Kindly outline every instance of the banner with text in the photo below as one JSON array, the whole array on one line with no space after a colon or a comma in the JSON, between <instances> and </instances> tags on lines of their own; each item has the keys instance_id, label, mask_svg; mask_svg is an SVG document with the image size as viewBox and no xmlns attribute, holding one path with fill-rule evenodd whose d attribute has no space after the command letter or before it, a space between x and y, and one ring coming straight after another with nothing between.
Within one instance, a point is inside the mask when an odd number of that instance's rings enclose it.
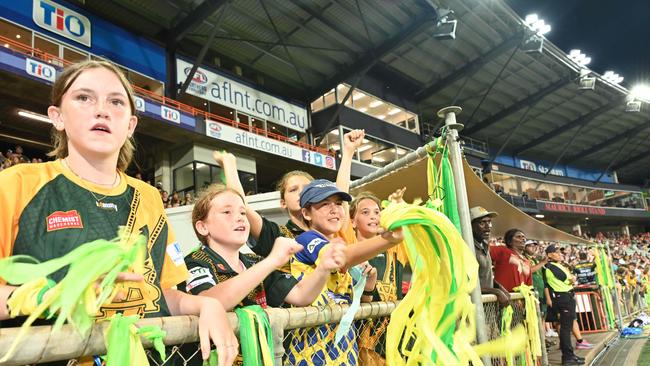
<instances>
[{"instance_id":1,"label":"banner with text","mask_svg":"<svg viewBox=\"0 0 650 366\"><path fill-rule=\"evenodd\" d=\"M253 149L318 166L329 169L335 170L336 166L335 159L331 156L322 154L285 143L239 129L220 123L214 121L206 120L206 134L211 137Z\"/></svg>"},{"instance_id":2,"label":"banner with text","mask_svg":"<svg viewBox=\"0 0 650 366\"><path fill-rule=\"evenodd\" d=\"M603 207L583 205L569 204L543 201L537 200L537 208L541 211L561 213L576 214L588 216L605 216L628 217L646 217L647 215L646 210L642 209L617 208L613 207Z\"/></svg>"},{"instance_id":3,"label":"banner with text","mask_svg":"<svg viewBox=\"0 0 650 366\"><path fill-rule=\"evenodd\" d=\"M262 92L237 81L199 67L193 76L192 81L187 89L187 93L234 109L241 112L285 126L291 129L303 132L307 129L307 110L303 107L285 101L281 99ZM190 72L193 64L177 58L176 62L177 70L177 83L183 83Z\"/></svg>"}]
</instances>

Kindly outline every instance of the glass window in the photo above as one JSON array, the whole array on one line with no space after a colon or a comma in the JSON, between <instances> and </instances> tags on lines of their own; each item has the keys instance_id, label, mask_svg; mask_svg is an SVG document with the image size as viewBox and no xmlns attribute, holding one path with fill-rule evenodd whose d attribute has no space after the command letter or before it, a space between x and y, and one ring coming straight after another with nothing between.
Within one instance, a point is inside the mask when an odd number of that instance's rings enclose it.
<instances>
[{"instance_id":1,"label":"glass window","mask_svg":"<svg viewBox=\"0 0 650 366\"><path fill-rule=\"evenodd\" d=\"M336 104L335 97L335 93L333 88L332 90L324 95L324 108L326 108L332 105Z\"/></svg>"},{"instance_id":2,"label":"glass window","mask_svg":"<svg viewBox=\"0 0 650 366\"><path fill-rule=\"evenodd\" d=\"M240 181L246 195L251 195L257 193L257 184L256 175L251 173L239 171L238 173Z\"/></svg>"},{"instance_id":3,"label":"glass window","mask_svg":"<svg viewBox=\"0 0 650 366\"><path fill-rule=\"evenodd\" d=\"M280 135L285 137L289 135L289 130L287 127L283 126L270 122L267 121L267 128L269 132Z\"/></svg>"},{"instance_id":4,"label":"glass window","mask_svg":"<svg viewBox=\"0 0 650 366\"><path fill-rule=\"evenodd\" d=\"M128 77L131 83L136 86L159 95L164 95L164 84L159 81L140 74L132 71L128 71ZM231 114L229 118L233 118Z\"/></svg>"},{"instance_id":5,"label":"glass window","mask_svg":"<svg viewBox=\"0 0 650 366\"><path fill-rule=\"evenodd\" d=\"M250 119L248 115L238 112L236 112L237 119L237 123L238 122L245 125L249 125L250 121Z\"/></svg>"},{"instance_id":6,"label":"glass window","mask_svg":"<svg viewBox=\"0 0 650 366\"><path fill-rule=\"evenodd\" d=\"M350 88L348 85L344 84L339 84L336 89L336 93L337 95L336 99L337 103L342 103L345 96L348 92ZM349 97L347 102L346 100L346 104L352 103Z\"/></svg>"},{"instance_id":7,"label":"glass window","mask_svg":"<svg viewBox=\"0 0 650 366\"><path fill-rule=\"evenodd\" d=\"M34 48L35 48L51 56L59 57L59 45L46 39L42 38L38 36L34 36ZM60 66L64 66L59 60L54 60L50 63Z\"/></svg>"},{"instance_id":8,"label":"glass window","mask_svg":"<svg viewBox=\"0 0 650 366\"><path fill-rule=\"evenodd\" d=\"M74 63L75 62L83 61L89 59L88 55L71 49L67 47L63 47L63 59Z\"/></svg>"},{"instance_id":9,"label":"glass window","mask_svg":"<svg viewBox=\"0 0 650 366\"><path fill-rule=\"evenodd\" d=\"M179 191L194 190L193 162L174 170L174 190Z\"/></svg>"},{"instance_id":10,"label":"glass window","mask_svg":"<svg viewBox=\"0 0 650 366\"><path fill-rule=\"evenodd\" d=\"M324 135L320 140L317 139L319 147L326 149L333 153L337 153L341 150L339 134L339 129L337 128Z\"/></svg>"},{"instance_id":11,"label":"glass window","mask_svg":"<svg viewBox=\"0 0 650 366\"><path fill-rule=\"evenodd\" d=\"M32 32L26 29L9 22L0 19L0 36L7 38L27 46L32 46ZM5 47L11 48L11 46L7 43L2 45Z\"/></svg>"},{"instance_id":12,"label":"glass window","mask_svg":"<svg viewBox=\"0 0 650 366\"><path fill-rule=\"evenodd\" d=\"M315 112L324 109L325 106L324 101L324 97L322 96L318 98L311 103L311 108L312 112Z\"/></svg>"},{"instance_id":13,"label":"glass window","mask_svg":"<svg viewBox=\"0 0 650 366\"><path fill-rule=\"evenodd\" d=\"M251 119L251 126L259 130L256 131L256 133L266 136L266 134L265 121L260 119L254 118Z\"/></svg>"},{"instance_id":14,"label":"glass window","mask_svg":"<svg viewBox=\"0 0 650 366\"><path fill-rule=\"evenodd\" d=\"M209 186L213 182L211 172L211 166L204 163L199 162L195 162L195 176L196 182L195 186L199 188L199 189L203 189Z\"/></svg>"}]
</instances>

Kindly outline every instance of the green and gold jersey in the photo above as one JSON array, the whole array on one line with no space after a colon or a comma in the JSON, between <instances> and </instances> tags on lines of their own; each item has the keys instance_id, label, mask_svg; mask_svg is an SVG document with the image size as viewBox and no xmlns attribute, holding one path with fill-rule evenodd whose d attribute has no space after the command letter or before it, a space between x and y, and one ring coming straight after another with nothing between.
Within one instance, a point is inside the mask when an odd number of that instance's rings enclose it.
<instances>
[{"instance_id":1,"label":"green and gold jersey","mask_svg":"<svg viewBox=\"0 0 650 366\"><path fill-rule=\"evenodd\" d=\"M21 164L0 172L0 258L21 254L33 256L42 262L65 255L82 244L98 239L111 239L117 236L118 227L123 226L129 233L140 233L147 238L147 256L145 261L143 282L123 284L127 296L125 300L104 306L97 315L98 319L107 318L117 313L150 317L170 315L161 290L171 288L187 279L187 271L180 248L168 223L159 193L156 189L143 182L120 173L120 182L117 187L108 188L83 181L59 161L36 164ZM66 274L64 269L53 274L52 279L58 281Z\"/></svg>"},{"instance_id":2,"label":"green and gold jersey","mask_svg":"<svg viewBox=\"0 0 650 366\"><path fill-rule=\"evenodd\" d=\"M208 246L203 246L186 256L185 261L189 270L189 279L179 288L183 291L196 295L200 295L204 291L239 275L218 253ZM291 274L276 270L269 275L240 302L239 307L254 305L259 305L263 308L272 307L280 307L284 305L284 301L288 294L298 282ZM239 259L247 270L262 260L262 257L252 254L239 253Z\"/></svg>"}]
</instances>

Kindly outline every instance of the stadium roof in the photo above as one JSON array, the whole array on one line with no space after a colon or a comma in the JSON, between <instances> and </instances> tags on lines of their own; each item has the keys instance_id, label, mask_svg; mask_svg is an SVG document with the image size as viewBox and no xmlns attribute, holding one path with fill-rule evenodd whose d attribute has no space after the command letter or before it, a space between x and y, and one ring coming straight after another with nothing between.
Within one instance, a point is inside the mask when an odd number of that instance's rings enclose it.
<instances>
[{"instance_id":1,"label":"stadium roof","mask_svg":"<svg viewBox=\"0 0 650 366\"><path fill-rule=\"evenodd\" d=\"M211 64L216 56L224 69L240 65L244 75L272 92L307 102L345 81L367 72L386 81L392 89L416 101L422 122L438 125L436 110L449 105L460 105L464 110L458 120L466 125L463 135L486 141L492 150L531 159L562 163L590 169L616 170L621 182L641 184L650 176L646 171L650 163L650 131L647 112L625 112L628 90L591 73L597 80L594 90L579 90L580 66L547 40L541 53L525 53L522 46L532 33L520 17L502 1L454 0L434 1L340 0L288 1L251 0L113 0L109 1L80 1L84 7L126 28L149 37L194 59L205 44L209 45L204 63ZM444 9L451 9L458 24L455 39L439 39L434 36L439 15L445 13Z\"/></svg>"}]
</instances>

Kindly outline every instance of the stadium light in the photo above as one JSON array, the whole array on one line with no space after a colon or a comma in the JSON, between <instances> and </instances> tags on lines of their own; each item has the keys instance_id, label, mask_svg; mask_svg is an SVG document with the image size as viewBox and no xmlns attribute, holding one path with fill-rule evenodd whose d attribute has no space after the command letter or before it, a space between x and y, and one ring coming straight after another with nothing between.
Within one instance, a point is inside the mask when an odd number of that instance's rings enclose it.
<instances>
[{"instance_id":1,"label":"stadium light","mask_svg":"<svg viewBox=\"0 0 650 366\"><path fill-rule=\"evenodd\" d=\"M614 84L620 84L624 79L625 78L621 76L613 71L609 70L604 73L602 77L607 81Z\"/></svg>"},{"instance_id":2,"label":"stadium light","mask_svg":"<svg viewBox=\"0 0 650 366\"><path fill-rule=\"evenodd\" d=\"M551 31L551 25L546 24L544 20L539 18L538 15L533 13L526 16L524 20L524 23L529 30L533 33L527 37L524 41L521 47L522 51L529 53L541 53L543 49L544 38L543 36Z\"/></svg>"},{"instance_id":3,"label":"stadium light","mask_svg":"<svg viewBox=\"0 0 650 366\"><path fill-rule=\"evenodd\" d=\"M591 61L591 58L589 57L578 49L572 49L569 53L569 58L582 67L586 67Z\"/></svg>"},{"instance_id":4,"label":"stadium light","mask_svg":"<svg viewBox=\"0 0 650 366\"><path fill-rule=\"evenodd\" d=\"M544 19L539 18L537 14L533 13L526 16L524 21L527 26L537 35L545 35L551 31L551 26L545 23Z\"/></svg>"},{"instance_id":5,"label":"stadium light","mask_svg":"<svg viewBox=\"0 0 650 366\"><path fill-rule=\"evenodd\" d=\"M638 84L640 85L636 85L630 90L630 95L633 100L637 100L642 101L648 103L650 103L650 86L649 86L645 84Z\"/></svg>"},{"instance_id":6,"label":"stadium light","mask_svg":"<svg viewBox=\"0 0 650 366\"><path fill-rule=\"evenodd\" d=\"M39 121L41 122L52 123L48 116L47 116L29 111L23 110L19 110L17 114L22 117L30 119Z\"/></svg>"}]
</instances>

